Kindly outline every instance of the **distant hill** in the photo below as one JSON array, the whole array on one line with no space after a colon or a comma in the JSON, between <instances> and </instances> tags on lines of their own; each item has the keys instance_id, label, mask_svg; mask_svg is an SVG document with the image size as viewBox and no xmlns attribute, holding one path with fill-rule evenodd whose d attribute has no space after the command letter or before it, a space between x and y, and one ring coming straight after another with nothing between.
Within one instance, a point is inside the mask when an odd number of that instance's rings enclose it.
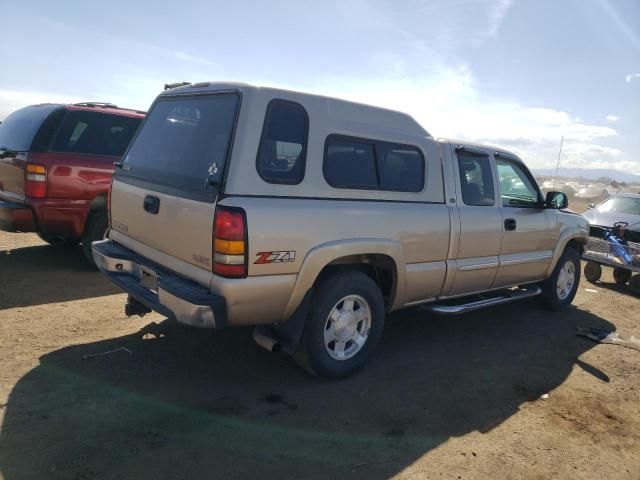
<instances>
[{"instance_id":1,"label":"distant hill","mask_svg":"<svg viewBox=\"0 0 640 480\"><path fill-rule=\"evenodd\" d=\"M589 180L596 180L602 177L606 177L618 182L635 183L640 183L640 176L632 173L628 173L612 169L597 169L575 168L558 168L558 177L561 178L582 179ZM533 173L537 175L551 176L555 176L555 169L533 169Z\"/></svg>"}]
</instances>

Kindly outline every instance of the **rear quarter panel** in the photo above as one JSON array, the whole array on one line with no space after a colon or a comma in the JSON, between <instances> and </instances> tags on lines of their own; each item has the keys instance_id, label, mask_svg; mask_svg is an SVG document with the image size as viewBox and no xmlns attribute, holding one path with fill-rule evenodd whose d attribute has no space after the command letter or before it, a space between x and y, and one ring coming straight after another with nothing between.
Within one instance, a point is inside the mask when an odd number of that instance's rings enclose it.
<instances>
[{"instance_id":1,"label":"rear quarter panel","mask_svg":"<svg viewBox=\"0 0 640 480\"><path fill-rule=\"evenodd\" d=\"M34 153L30 155L30 162L41 164L47 166L47 197L58 199L91 200L101 194L106 194L109 188L114 169L114 163L119 157L61 153L50 152L52 153Z\"/></svg>"},{"instance_id":2,"label":"rear quarter panel","mask_svg":"<svg viewBox=\"0 0 640 480\"><path fill-rule=\"evenodd\" d=\"M335 259L355 254L378 253L391 257L396 264L397 282L395 306L438 295L444 282L450 235L449 209L443 204L360 201L351 200L274 198L231 197L223 200L221 204L240 207L246 211L249 235L248 258L250 277L272 275L299 274L288 315L317 277L322 268ZM265 252L287 252L286 262L259 263ZM306 268L310 261L314 266L310 269Z\"/></svg>"}]
</instances>

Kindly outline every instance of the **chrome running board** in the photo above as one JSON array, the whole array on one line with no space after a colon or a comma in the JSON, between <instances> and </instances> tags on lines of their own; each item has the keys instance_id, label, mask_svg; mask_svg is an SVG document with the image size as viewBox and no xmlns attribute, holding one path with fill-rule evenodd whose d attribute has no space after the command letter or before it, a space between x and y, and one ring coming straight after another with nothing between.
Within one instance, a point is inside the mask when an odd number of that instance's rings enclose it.
<instances>
[{"instance_id":1,"label":"chrome running board","mask_svg":"<svg viewBox=\"0 0 640 480\"><path fill-rule=\"evenodd\" d=\"M450 315L458 315L480 309L494 306L540 295L542 291L540 287L533 285L512 290L508 290L499 295L493 297L480 299L466 303L456 304L452 304L436 303L425 305L421 307L437 314Z\"/></svg>"}]
</instances>

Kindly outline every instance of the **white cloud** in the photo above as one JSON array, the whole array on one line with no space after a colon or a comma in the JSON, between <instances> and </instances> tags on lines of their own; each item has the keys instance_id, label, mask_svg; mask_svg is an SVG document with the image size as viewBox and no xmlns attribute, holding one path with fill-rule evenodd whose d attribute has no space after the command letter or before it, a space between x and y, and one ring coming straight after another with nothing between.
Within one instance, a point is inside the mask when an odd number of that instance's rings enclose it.
<instances>
[{"instance_id":1,"label":"white cloud","mask_svg":"<svg viewBox=\"0 0 640 480\"><path fill-rule=\"evenodd\" d=\"M204 58L186 53L182 51L177 50L172 52L171 51L171 55L178 60L189 63L194 63L192 64L211 66L215 65L214 62Z\"/></svg>"},{"instance_id":2,"label":"white cloud","mask_svg":"<svg viewBox=\"0 0 640 480\"><path fill-rule=\"evenodd\" d=\"M587 168L628 168L633 171L640 171L640 163L625 161L623 151L607 145L607 141L616 137L619 133L610 126L587 123L568 112L544 106L532 106L508 99L483 97L478 89L471 73L463 66L452 68L442 65L433 71L411 76L393 74L385 78L356 78L332 77L304 87L311 91L408 112L432 135L491 144L508 148L520 155L534 168L555 167L560 141L564 135L562 164Z\"/></svg>"},{"instance_id":3,"label":"white cloud","mask_svg":"<svg viewBox=\"0 0 640 480\"><path fill-rule=\"evenodd\" d=\"M43 103L72 103L91 100L98 101L97 99L80 98L78 97L55 94L41 91L27 91L5 90L0 90L0 121L4 120L4 118L14 111L25 106Z\"/></svg>"},{"instance_id":4,"label":"white cloud","mask_svg":"<svg viewBox=\"0 0 640 480\"><path fill-rule=\"evenodd\" d=\"M489 21L489 28L487 33L489 37L495 36L498 32L503 20L512 4L512 0L497 0L494 4L490 6Z\"/></svg>"},{"instance_id":5,"label":"white cloud","mask_svg":"<svg viewBox=\"0 0 640 480\"><path fill-rule=\"evenodd\" d=\"M627 83L631 82L632 80L636 78L640 78L640 73L635 73L624 76Z\"/></svg>"},{"instance_id":6,"label":"white cloud","mask_svg":"<svg viewBox=\"0 0 640 480\"><path fill-rule=\"evenodd\" d=\"M610 122L616 122L620 120L621 118L621 117L611 114L610 114L606 116L605 119Z\"/></svg>"}]
</instances>

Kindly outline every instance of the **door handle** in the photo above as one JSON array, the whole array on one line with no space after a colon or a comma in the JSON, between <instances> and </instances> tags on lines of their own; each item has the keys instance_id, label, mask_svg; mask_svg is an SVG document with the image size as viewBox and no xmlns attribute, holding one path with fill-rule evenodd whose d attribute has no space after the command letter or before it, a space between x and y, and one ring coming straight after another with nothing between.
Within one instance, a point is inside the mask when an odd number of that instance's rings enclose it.
<instances>
[{"instance_id":1,"label":"door handle","mask_svg":"<svg viewBox=\"0 0 640 480\"><path fill-rule=\"evenodd\" d=\"M504 226L505 230L509 231L513 231L517 229L516 228L517 224L515 219L509 218L504 220Z\"/></svg>"},{"instance_id":2,"label":"door handle","mask_svg":"<svg viewBox=\"0 0 640 480\"><path fill-rule=\"evenodd\" d=\"M144 210L152 214L157 214L159 210L160 200L159 198L151 195L147 195L144 199L143 206Z\"/></svg>"}]
</instances>

